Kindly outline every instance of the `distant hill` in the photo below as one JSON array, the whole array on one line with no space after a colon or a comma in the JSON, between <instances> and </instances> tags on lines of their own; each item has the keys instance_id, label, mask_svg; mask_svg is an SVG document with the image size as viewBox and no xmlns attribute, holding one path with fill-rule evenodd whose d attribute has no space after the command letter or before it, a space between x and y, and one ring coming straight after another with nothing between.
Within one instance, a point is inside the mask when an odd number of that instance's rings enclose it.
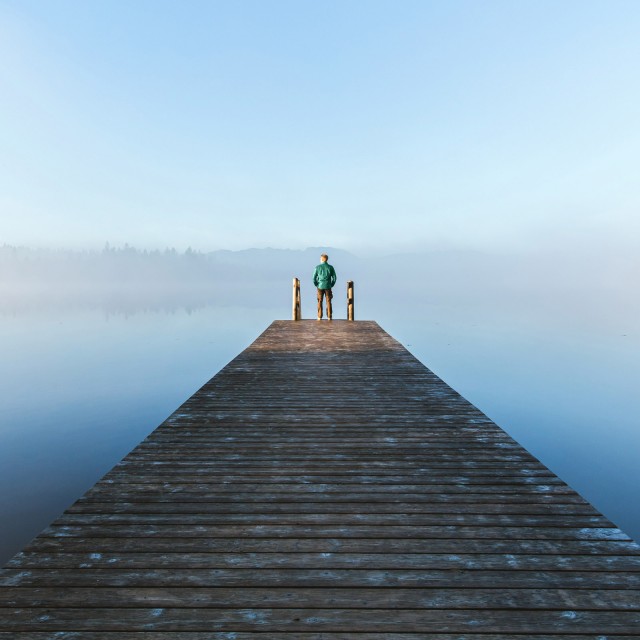
<instances>
[{"instance_id":1,"label":"distant hill","mask_svg":"<svg viewBox=\"0 0 640 640\"><path fill-rule=\"evenodd\" d=\"M603 309L612 297L637 306L637 296L630 295L629 284L640 276L639 260L628 256L569 256L563 253L531 254L492 254L469 250L430 251L382 256L375 254L357 256L343 249L328 247L312 247L301 250L276 249L272 248L205 252L169 249L154 251L139 250L127 245L117 248L107 246L101 251L86 251L31 249L5 245L0 248L0 312L36 306L82 306L115 308L128 310L186 307L193 308L206 305L275 306L282 309L284 318L290 302L292 277L301 278L305 318L312 316L315 294L310 277L322 251L327 253L338 274L336 293L340 301L348 280L355 280L357 309L370 309L370 316L377 316L380 309L394 307L413 311L417 305L463 305L474 310L493 304L543 305L550 308L560 300L580 306L596 295Z\"/></svg>"},{"instance_id":2,"label":"distant hill","mask_svg":"<svg viewBox=\"0 0 640 640\"><path fill-rule=\"evenodd\" d=\"M254 249L231 251L198 252L190 249L180 252L170 249L159 251L138 250L127 245L121 248L106 247L101 251L83 251L32 249L5 245L0 248L0 311L39 307L85 306L127 310L175 307L197 307L210 304L251 306L268 304L276 298L283 309L287 309L292 277L300 277L306 294L312 287L311 276L321 252L329 252L332 261L336 260L341 285L346 279L357 277L359 261L352 253L332 248L308 248L304 250Z\"/></svg>"},{"instance_id":3,"label":"distant hill","mask_svg":"<svg viewBox=\"0 0 640 640\"><path fill-rule=\"evenodd\" d=\"M331 261L339 263L342 272L358 265L359 259L347 251L330 248L308 248L303 250L251 249L236 251L221 250L207 253L190 250L180 253L171 248L160 251L138 250L127 245L122 248L107 247L101 251L85 251L32 249L5 245L0 248L0 283L15 285L40 282L51 284L133 282L155 281L192 283L205 281L211 278L219 280L220 276L251 275L259 280L275 276L310 277L314 267L320 260L321 251L330 254Z\"/></svg>"}]
</instances>

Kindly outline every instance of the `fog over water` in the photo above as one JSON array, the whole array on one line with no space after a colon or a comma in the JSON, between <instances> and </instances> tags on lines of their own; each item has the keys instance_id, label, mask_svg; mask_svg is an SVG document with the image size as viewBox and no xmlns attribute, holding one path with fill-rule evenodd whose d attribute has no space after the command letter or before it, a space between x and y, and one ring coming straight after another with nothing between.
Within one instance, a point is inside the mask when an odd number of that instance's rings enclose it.
<instances>
[{"instance_id":1,"label":"fog over water","mask_svg":"<svg viewBox=\"0 0 640 640\"><path fill-rule=\"evenodd\" d=\"M0 563L5 562L85 491L216 372L255 339L272 320L290 318L292 276L302 279L303 317L315 317L315 292L309 279L320 249L302 251L260 250L209 253L140 252L128 247L91 253L36 251L2 246L0 250L0 386ZM328 250L339 277L335 292L335 317L346 317L345 281L352 278L356 284L356 319L374 319L438 375L471 401L635 539L640 539L640 510L635 493L639 482L640 347L638 294L628 286L640 275L637 263L622 256L605 260L588 251L568 262L559 253L513 256L460 251L378 256Z\"/></svg>"}]
</instances>

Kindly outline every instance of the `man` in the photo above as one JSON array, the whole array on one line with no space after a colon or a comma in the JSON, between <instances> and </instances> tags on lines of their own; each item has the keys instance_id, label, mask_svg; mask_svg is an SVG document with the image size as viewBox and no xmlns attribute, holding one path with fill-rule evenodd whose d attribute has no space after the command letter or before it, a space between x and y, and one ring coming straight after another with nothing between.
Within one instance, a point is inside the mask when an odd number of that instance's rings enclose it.
<instances>
[{"instance_id":1,"label":"man","mask_svg":"<svg viewBox=\"0 0 640 640\"><path fill-rule=\"evenodd\" d=\"M335 269L328 262L328 258L327 254L321 254L321 263L315 267L313 278L313 284L317 287L318 320L321 320L323 316L323 297L326 297L326 303L327 319L332 320L332 307L331 303L332 297L332 288L335 284L337 279Z\"/></svg>"}]
</instances>

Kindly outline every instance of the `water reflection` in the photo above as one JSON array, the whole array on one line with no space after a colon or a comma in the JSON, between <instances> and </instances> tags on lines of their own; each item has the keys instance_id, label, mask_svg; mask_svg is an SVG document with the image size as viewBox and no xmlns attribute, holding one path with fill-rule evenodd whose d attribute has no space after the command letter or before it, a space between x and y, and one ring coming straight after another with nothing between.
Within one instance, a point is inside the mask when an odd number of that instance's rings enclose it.
<instances>
[{"instance_id":1,"label":"water reflection","mask_svg":"<svg viewBox=\"0 0 640 640\"><path fill-rule=\"evenodd\" d=\"M49 296L4 297L0 315L2 418L0 429L0 564L9 558L75 500L229 360L251 343L273 319L286 318L291 298L286 285L276 291L248 281L239 294L235 287L165 291L94 291L91 296L51 292ZM640 512L634 493L640 479L637 422L640 342L630 326L627 308L599 313L586 313L583 301L546 300L544 305L535 295L500 297L469 291L460 299L447 294L415 295L409 309L401 286L381 292L365 282L357 291L357 319L375 319L428 366L471 401L632 536L640 540ZM303 309L305 317L312 317L314 300L307 289ZM345 302L336 294L336 316L345 316Z\"/></svg>"},{"instance_id":2,"label":"water reflection","mask_svg":"<svg viewBox=\"0 0 640 640\"><path fill-rule=\"evenodd\" d=\"M169 313L107 314L102 310L77 310L0 316L2 415L0 428L0 564L7 560L85 491L196 390L258 335L274 316L269 309L248 313L245 309L206 307L193 311L179 310Z\"/></svg>"},{"instance_id":3,"label":"water reflection","mask_svg":"<svg viewBox=\"0 0 640 640\"><path fill-rule=\"evenodd\" d=\"M386 327L436 373L477 406L557 474L636 540L640 540L640 507L637 501L637 488L640 481L640 434L638 427L640 400L637 391L640 380L640 340L610 330L597 334L550 326L541 320L519 323L508 315L477 318L473 326L433 320L425 321L418 331L414 323L403 318L389 319Z\"/></svg>"}]
</instances>

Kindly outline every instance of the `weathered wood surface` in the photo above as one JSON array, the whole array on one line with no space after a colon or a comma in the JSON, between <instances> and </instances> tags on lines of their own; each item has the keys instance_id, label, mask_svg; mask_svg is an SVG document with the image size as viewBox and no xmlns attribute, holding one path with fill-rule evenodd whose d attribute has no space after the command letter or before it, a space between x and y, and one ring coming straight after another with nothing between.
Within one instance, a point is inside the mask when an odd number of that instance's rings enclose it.
<instances>
[{"instance_id":1,"label":"weathered wood surface","mask_svg":"<svg viewBox=\"0 0 640 640\"><path fill-rule=\"evenodd\" d=\"M347 321L355 321L355 312L354 305L355 307L354 290L354 281L347 281Z\"/></svg>"},{"instance_id":2,"label":"weathered wood surface","mask_svg":"<svg viewBox=\"0 0 640 640\"><path fill-rule=\"evenodd\" d=\"M486 417L422 365L374 322L274 322L262 336L210 381L0 572L0 639L210 640L264 638L391 640L508 640L640 638L640 548Z\"/></svg>"},{"instance_id":3,"label":"weathered wood surface","mask_svg":"<svg viewBox=\"0 0 640 640\"><path fill-rule=\"evenodd\" d=\"M293 277L293 289L292 312L292 320L297 321L301 319L301 300L300 279Z\"/></svg>"}]
</instances>

